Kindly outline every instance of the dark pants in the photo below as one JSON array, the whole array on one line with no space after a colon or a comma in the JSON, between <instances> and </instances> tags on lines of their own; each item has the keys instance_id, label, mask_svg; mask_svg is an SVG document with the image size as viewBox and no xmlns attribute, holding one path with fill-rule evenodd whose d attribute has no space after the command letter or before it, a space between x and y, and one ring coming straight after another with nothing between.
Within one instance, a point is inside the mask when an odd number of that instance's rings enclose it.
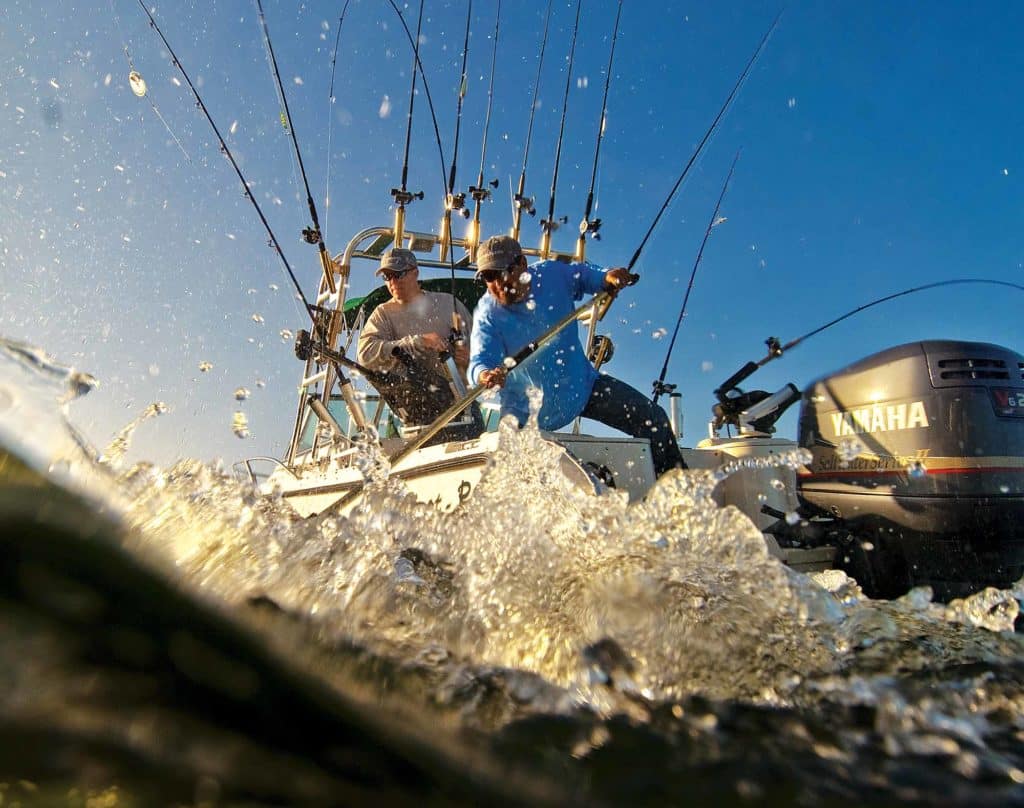
<instances>
[{"instance_id":1,"label":"dark pants","mask_svg":"<svg viewBox=\"0 0 1024 808\"><path fill-rule=\"evenodd\" d=\"M581 415L619 430L634 437L645 438L650 441L652 457L655 473L659 476L671 468L686 468L668 417L664 410L631 386L611 376L601 375L595 382L591 395Z\"/></svg>"}]
</instances>

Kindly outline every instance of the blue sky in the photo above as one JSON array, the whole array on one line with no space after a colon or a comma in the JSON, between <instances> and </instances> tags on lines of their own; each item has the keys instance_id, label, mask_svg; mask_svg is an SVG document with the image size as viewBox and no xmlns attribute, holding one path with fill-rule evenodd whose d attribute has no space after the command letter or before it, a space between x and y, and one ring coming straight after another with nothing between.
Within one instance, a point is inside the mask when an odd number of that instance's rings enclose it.
<instances>
[{"instance_id":1,"label":"blue sky","mask_svg":"<svg viewBox=\"0 0 1024 808\"><path fill-rule=\"evenodd\" d=\"M721 127L652 238L638 266L642 283L622 295L605 321L618 349L608 370L647 392L661 367L671 332L701 238L733 154L744 149L697 279L668 374L683 393L687 443L703 436L715 387L748 359L762 358L766 336L793 339L854 306L907 287L960 276L1024 282L1021 178L1024 7L1014 3L793 2ZM282 267L203 118L135 0L8 0L0 34L0 334L35 343L100 379L101 387L73 408L72 416L100 446L151 402L165 401L171 412L141 428L131 456L165 463L178 457L225 458L281 453L290 432L300 365L279 333L305 325ZM627 1L616 56L597 192L603 239L590 244L589 258L610 265L625 263L776 12L774 2L708 3ZM333 106L327 97L340 3L265 2L264 6L300 144L332 253L360 228L391 224L390 188L399 182L412 54L385 0L352 0L341 34ZM316 251L298 239L309 219L264 51L254 2L158 2L153 11L239 161L308 295L316 291ZM876 308L817 336L749 380L765 390L809 381L880 349L921 338L953 338L1024 346L1020 294L1006 288L978 286L927 292ZM486 175L503 183L484 213L484 235L508 230L508 181L518 179L545 4L504 1ZM615 1L584 0L556 208L571 221L555 238L556 247L570 250L586 198ZM528 172L528 188L546 211L574 3L556 0ZM466 3L427 1L422 52L449 162ZM458 186L475 182L479 164L495 3L475 0ZM415 112L410 187L427 194L409 210L412 228L432 229L441 215L443 179L423 94ZM125 47L187 159L149 105L130 92ZM246 412L252 435L241 441L230 429L234 411ZM369 266L353 278L353 295L372 287ZM526 221L524 242L539 240L537 221ZM329 161L333 194L329 212L323 202ZM241 386L252 392L240 405L232 394Z\"/></svg>"}]
</instances>

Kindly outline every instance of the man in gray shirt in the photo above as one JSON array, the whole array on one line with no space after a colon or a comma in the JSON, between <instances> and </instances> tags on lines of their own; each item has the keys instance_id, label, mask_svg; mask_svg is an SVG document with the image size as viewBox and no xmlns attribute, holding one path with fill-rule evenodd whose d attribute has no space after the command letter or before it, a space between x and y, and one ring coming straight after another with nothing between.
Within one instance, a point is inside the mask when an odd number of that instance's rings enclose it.
<instances>
[{"instance_id":1,"label":"man in gray shirt","mask_svg":"<svg viewBox=\"0 0 1024 808\"><path fill-rule=\"evenodd\" d=\"M392 299L376 307L360 333L357 350L357 361L374 371L386 373L395 385L378 385L379 391L407 427L422 426L430 423L455 400L451 377L445 363L448 356L452 356L463 386L469 357L467 340L452 342L453 314L458 318L458 331L467 336L471 327L471 317L465 306L450 294L425 291L418 285L419 268L414 254L408 249L394 248L382 256L381 263L375 274L383 278ZM459 427L457 423L440 434L439 440L457 440L475 437L483 429L478 407L468 414L473 423Z\"/></svg>"}]
</instances>

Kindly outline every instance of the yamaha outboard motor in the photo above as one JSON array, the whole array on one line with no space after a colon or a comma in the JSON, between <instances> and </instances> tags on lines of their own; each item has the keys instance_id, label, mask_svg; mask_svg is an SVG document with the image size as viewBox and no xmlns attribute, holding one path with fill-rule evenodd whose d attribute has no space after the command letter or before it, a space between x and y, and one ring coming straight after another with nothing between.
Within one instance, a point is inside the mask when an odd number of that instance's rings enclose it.
<instances>
[{"instance_id":1,"label":"yamaha outboard motor","mask_svg":"<svg viewBox=\"0 0 1024 808\"><path fill-rule=\"evenodd\" d=\"M799 422L799 444L812 452L814 461L799 475L798 492L803 512L832 520L848 537L840 559L871 595L896 596L914 585L931 584L939 597L949 598L977 590L981 586L1008 586L1024 574L1024 356L994 344L937 340L911 343L885 350L814 382L804 391Z\"/></svg>"}]
</instances>

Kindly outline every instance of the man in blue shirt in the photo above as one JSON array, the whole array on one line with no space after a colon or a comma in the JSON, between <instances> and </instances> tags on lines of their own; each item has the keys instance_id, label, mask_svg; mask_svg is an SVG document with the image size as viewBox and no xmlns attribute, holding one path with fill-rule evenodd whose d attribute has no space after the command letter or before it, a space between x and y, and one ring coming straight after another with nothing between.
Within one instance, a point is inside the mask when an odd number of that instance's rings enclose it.
<instances>
[{"instance_id":1,"label":"man in blue shirt","mask_svg":"<svg viewBox=\"0 0 1024 808\"><path fill-rule=\"evenodd\" d=\"M614 292L630 283L632 277L624 267L605 270L588 263L568 264L551 259L528 266L518 241L508 236L495 236L480 244L477 255L477 277L485 282L488 290L474 312L470 351L469 377L473 383L500 388L501 415L512 414L524 425L529 413L526 389L532 385L543 390L543 402L537 418L540 429L559 430L580 415L650 441L655 472L659 475L672 468L685 466L666 412L634 388L609 375L598 373L587 358L575 325L565 328L552 343L520 367L509 370L506 360L576 308L574 302L605 289Z\"/></svg>"}]
</instances>

